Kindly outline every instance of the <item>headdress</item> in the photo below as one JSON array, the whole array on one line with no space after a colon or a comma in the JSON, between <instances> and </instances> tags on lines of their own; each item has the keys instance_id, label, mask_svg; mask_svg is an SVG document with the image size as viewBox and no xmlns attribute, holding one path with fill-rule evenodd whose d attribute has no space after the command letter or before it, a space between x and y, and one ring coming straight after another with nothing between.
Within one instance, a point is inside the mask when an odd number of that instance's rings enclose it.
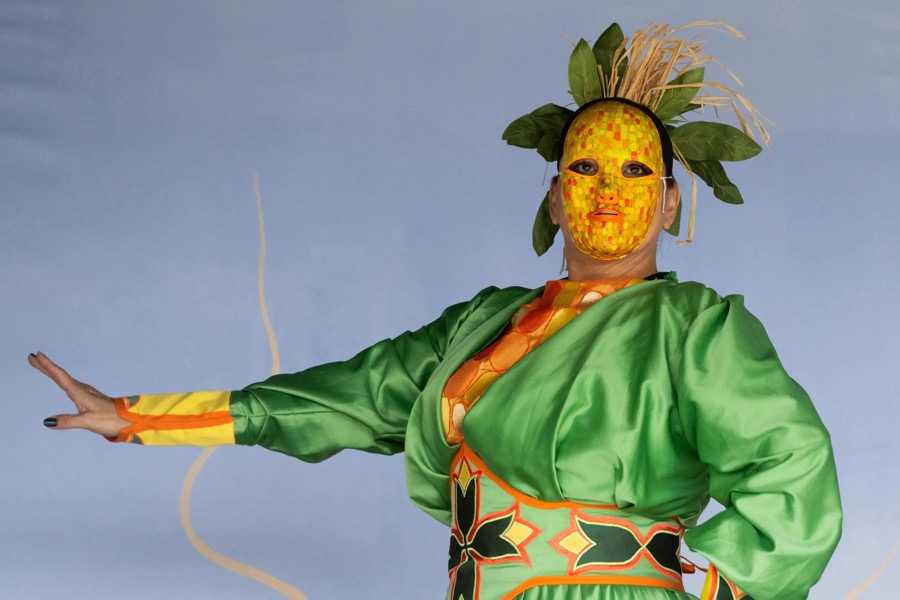
<instances>
[{"instance_id":1,"label":"headdress","mask_svg":"<svg viewBox=\"0 0 900 600\"><path fill-rule=\"evenodd\" d=\"M556 162L561 158L564 132L581 109L599 99L618 99L637 104L655 117L663 144L667 133L671 142L673 155L692 179L691 209L685 243L692 241L698 177L711 187L715 196L726 203L741 204L743 200L737 186L728 179L721 162L746 160L756 155L763 149L756 143L754 128L766 146L771 138L762 123L765 119L745 97L721 83L704 81L706 63L716 63L740 86L740 80L704 51L703 31L720 31L745 39L735 28L718 21L698 21L676 28L655 24L636 32L629 43L618 24L611 24L591 47L583 38L576 44L570 58L568 71L570 92L579 109L575 110L553 104L547 104L513 121L503 133L503 139L510 145L535 149L547 162ZM539 256L551 246L558 227L549 220L549 194L544 197L537 214L532 233L533 246ZM687 116L706 107L728 110L736 116L740 128L717 122L688 120ZM689 40L680 38L677 33L689 28L700 29L701 34ZM675 236L679 233L680 207L679 217L667 231Z\"/></svg>"}]
</instances>

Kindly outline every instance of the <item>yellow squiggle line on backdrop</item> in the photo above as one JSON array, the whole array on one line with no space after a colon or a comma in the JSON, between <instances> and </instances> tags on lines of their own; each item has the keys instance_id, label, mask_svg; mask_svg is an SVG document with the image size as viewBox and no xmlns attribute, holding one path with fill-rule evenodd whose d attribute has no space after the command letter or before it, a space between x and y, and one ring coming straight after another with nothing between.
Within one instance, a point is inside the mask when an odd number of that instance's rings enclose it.
<instances>
[{"instance_id":1,"label":"yellow squiggle line on backdrop","mask_svg":"<svg viewBox=\"0 0 900 600\"><path fill-rule=\"evenodd\" d=\"M852 600L856 598L881 576L900 549L900 541L899 539L883 561L869 577L847 595L843 600Z\"/></svg>"},{"instance_id":2,"label":"yellow squiggle line on backdrop","mask_svg":"<svg viewBox=\"0 0 900 600\"><path fill-rule=\"evenodd\" d=\"M205 463L214 452L216 448L205 448L191 466L184 480L180 496L180 512L182 525L187 537L198 553L215 563L234 572L264 584L293 600L309 600L299 589L265 572L225 556L213 550L201 540L194 530L190 515L190 499L193 486L197 476ZM260 251L257 274L258 294L262 316L272 356L272 374L278 374L280 370L280 360L277 342L269 318L265 302L264 279L264 269L266 253L266 239L261 196L257 174L255 171L253 175L260 234Z\"/></svg>"},{"instance_id":3,"label":"yellow squiggle line on backdrop","mask_svg":"<svg viewBox=\"0 0 900 600\"><path fill-rule=\"evenodd\" d=\"M266 254L266 239L264 219L260 189L257 173L254 170L253 177L257 208L260 236L260 249L257 278L259 302L264 325L269 343L272 359L272 365L271 374L274 375L280 373L280 357L277 342L268 315L265 298L264 279L264 270Z\"/></svg>"}]
</instances>

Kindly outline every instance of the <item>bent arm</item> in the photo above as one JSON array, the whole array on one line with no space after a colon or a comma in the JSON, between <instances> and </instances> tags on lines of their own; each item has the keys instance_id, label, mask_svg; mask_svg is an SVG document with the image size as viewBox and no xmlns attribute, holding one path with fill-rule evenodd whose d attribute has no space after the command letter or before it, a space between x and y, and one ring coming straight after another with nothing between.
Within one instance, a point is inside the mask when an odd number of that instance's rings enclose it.
<instances>
[{"instance_id":1,"label":"bent arm","mask_svg":"<svg viewBox=\"0 0 900 600\"><path fill-rule=\"evenodd\" d=\"M733 297L703 312L692 324L685 345L679 380L679 407L684 427L701 460L709 465L710 493L726 509L684 535L687 545L713 563L726 582L731 582L756 600L792 600L806 598L810 587L819 579L841 535L841 507L830 438L804 390L786 374L760 322L745 309L741 298ZM718 582L708 581L708 589Z\"/></svg>"}]
</instances>

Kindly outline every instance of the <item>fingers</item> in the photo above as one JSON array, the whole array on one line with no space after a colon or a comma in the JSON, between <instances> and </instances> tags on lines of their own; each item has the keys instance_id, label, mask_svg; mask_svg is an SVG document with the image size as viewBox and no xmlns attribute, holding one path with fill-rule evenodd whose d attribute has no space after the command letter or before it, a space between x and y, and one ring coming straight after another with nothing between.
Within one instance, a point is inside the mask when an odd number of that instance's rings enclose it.
<instances>
[{"instance_id":1,"label":"fingers","mask_svg":"<svg viewBox=\"0 0 900 600\"><path fill-rule=\"evenodd\" d=\"M74 404L79 414L54 415L43 420L45 427L61 430L74 429L83 429L114 438L122 429L132 424L118 416L113 400L92 387L76 380L42 353L40 352L28 356L29 364L52 380L67 394Z\"/></svg>"},{"instance_id":2,"label":"fingers","mask_svg":"<svg viewBox=\"0 0 900 600\"><path fill-rule=\"evenodd\" d=\"M29 364L48 377L52 380L64 391L68 394L74 393L79 383L74 379L63 369L57 365L45 355L41 351L36 354L30 354L28 358Z\"/></svg>"}]
</instances>

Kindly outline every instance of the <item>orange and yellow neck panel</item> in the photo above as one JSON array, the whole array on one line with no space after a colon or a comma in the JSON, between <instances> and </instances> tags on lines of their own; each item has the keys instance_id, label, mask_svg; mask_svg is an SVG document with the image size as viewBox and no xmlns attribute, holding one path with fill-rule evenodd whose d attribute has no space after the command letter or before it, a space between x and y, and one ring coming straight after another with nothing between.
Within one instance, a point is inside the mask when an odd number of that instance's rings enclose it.
<instances>
[{"instance_id":1,"label":"orange and yellow neck panel","mask_svg":"<svg viewBox=\"0 0 900 600\"><path fill-rule=\"evenodd\" d=\"M501 337L475 356L463 363L447 382L442 397L442 417L447 444L461 444L464 438L462 427L464 417L489 386L519 360L552 336L584 310L603 298L617 291L645 281L633 277L581 282L563 280L547 282L543 295L520 308Z\"/></svg>"}]
</instances>

